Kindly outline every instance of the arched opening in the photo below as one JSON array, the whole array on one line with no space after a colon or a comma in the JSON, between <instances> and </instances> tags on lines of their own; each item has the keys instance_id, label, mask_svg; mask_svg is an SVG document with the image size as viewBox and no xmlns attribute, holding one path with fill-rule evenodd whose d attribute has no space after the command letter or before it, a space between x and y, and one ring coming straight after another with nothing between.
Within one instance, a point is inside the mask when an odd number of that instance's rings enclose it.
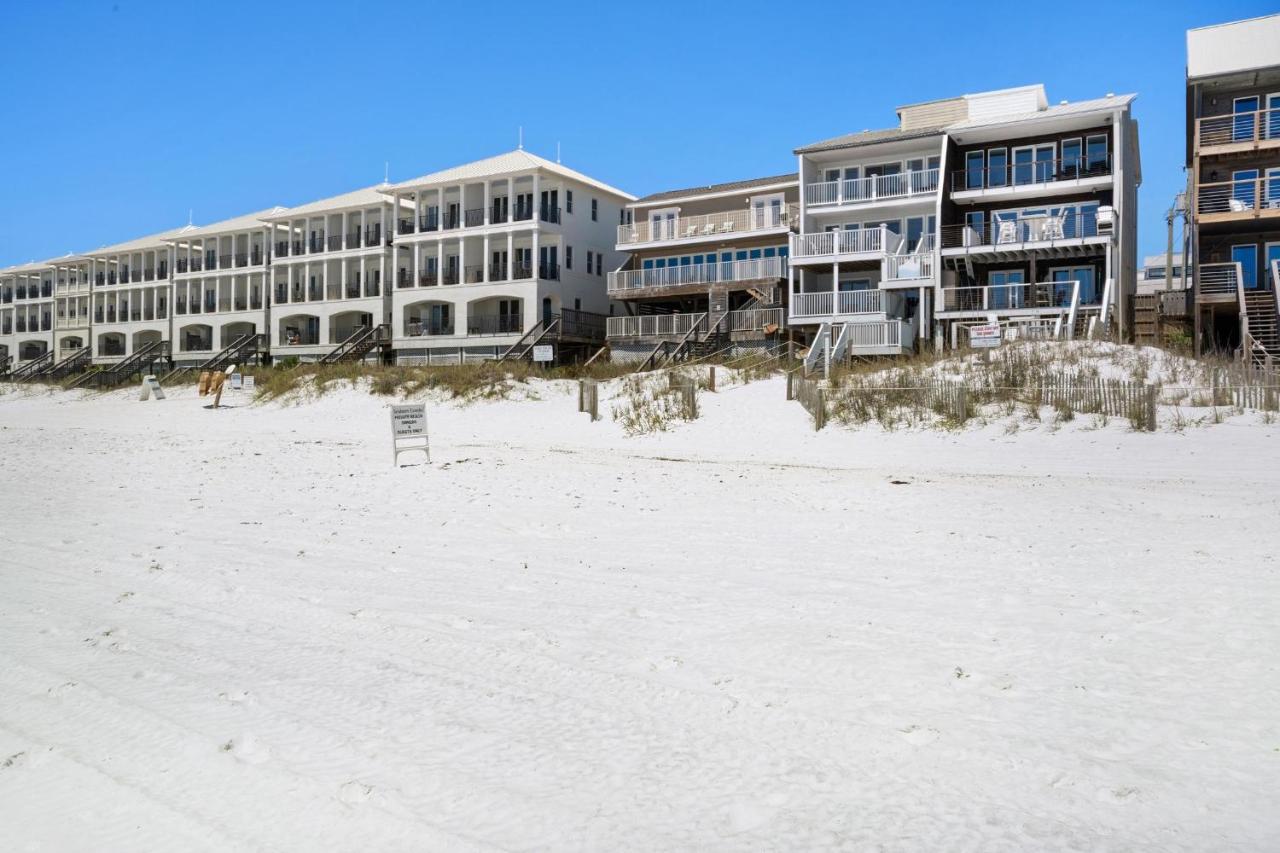
<instances>
[{"instance_id":1,"label":"arched opening","mask_svg":"<svg viewBox=\"0 0 1280 853\"><path fill-rule=\"evenodd\" d=\"M314 315L298 314L284 317L279 320L279 340L281 346L312 346L320 344L320 318Z\"/></svg>"},{"instance_id":2,"label":"arched opening","mask_svg":"<svg viewBox=\"0 0 1280 853\"><path fill-rule=\"evenodd\" d=\"M97 356L108 357L125 356L126 352L126 338L124 334L119 332L101 333L98 337Z\"/></svg>"},{"instance_id":3,"label":"arched opening","mask_svg":"<svg viewBox=\"0 0 1280 853\"><path fill-rule=\"evenodd\" d=\"M44 355L48 350L48 344L44 341L37 340L20 342L18 346L19 360L26 361L38 358Z\"/></svg>"},{"instance_id":4,"label":"arched opening","mask_svg":"<svg viewBox=\"0 0 1280 853\"><path fill-rule=\"evenodd\" d=\"M191 324L181 328L178 334L179 352L207 352L213 349L213 332L212 327L206 324Z\"/></svg>"},{"instance_id":5,"label":"arched opening","mask_svg":"<svg viewBox=\"0 0 1280 853\"><path fill-rule=\"evenodd\" d=\"M373 323L373 315L366 312L352 311L333 314L329 320L329 342L334 345L345 341L359 330L370 328Z\"/></svg>"},{"instance_id":6,"label":"arched opening","mask_svg":"<svg viewBox=\"0 0 1280 853\"><path fill-rule=\"evenodd\" d=\"M224 348L229 346L243 336L255 334L256 330L254 323L243 321L225 323L221 328L220 333L221 346Z\"/></svg>"},{"instance_id":7,"label":"arched opening","mask_svg":"<svg viewBox=\"0 0 1280 853\"><path fill-rule=\"evenodd\" d=\"M515 334L523 331L523 305L521 299L508 297L490 297L468 303L467 330L468 335L496 335Z\"/></svg>"},{"instance_id":8,"label":"arched opening","mask_svg":"<svg viewBox=\"0 0 1280 853\"><path fill-rule=\"evenodd\" d=\"M85 343L83 337L76 335L69 335L62 337L59 341L59 350L69 355L75 351L84 347Z\"/></svg>"},{"instance_id":9,"label":"arched opening","mask_svg":"<svg viewBox=\"0 0 1280 853\"><path fill-rule=\"evenodd\" d=\"M406 305L403 310L404 334L409 337L424 336L453 335L455 331L455 312L452 303L433 300L427 300Z\"/></svg>"},{"instance_id":10,"label":"arched opening","mask_svg":"<svg viewBox=\"0 0 1280 853\"><path fill-rule=\"evenodd\" d=\"M163 340L162 332L153 330L145 330L134 333L132 337L132 351L136 353L148 346Z\"/></svg>"}]
</instances>

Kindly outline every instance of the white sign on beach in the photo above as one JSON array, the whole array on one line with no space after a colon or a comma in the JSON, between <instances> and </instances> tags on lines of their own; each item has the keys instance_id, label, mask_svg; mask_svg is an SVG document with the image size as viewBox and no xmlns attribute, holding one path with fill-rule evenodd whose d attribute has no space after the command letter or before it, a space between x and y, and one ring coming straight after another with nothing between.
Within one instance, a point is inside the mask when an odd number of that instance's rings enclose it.
<instances>
[{"instance_id":1,"label":"white sign on beach","mask_svg":"<svg viewBox=\"0 0 1280 853\"><path fill-rule=\"evenodd\" d=\"M243 386L243 375L239 373L233 373L230 377L230 386L231 390L242 390Z\"/></svg>"},{"instance_id":2,"label":"white sign on beach","mask_svg":"<svg viewBox=\"0 0 1280 853\"><path fill-rule=\"evenodd\" d=\"M401 453L411 451L423 451L430 463L429 442L425 404L391 405L391 421L393 433L393 462L398 463L398 458Z\"/></svg>"},{"instance_id":3,"label":"white sign on beach","mask_svg":"<svg viewBox=\"0 0 1280 853\"><path fill-rule=\"evenodd\" d=\"M161 400L165 399L165 395L156 376L152 375L145 375L142 381L140 397L140 401L146 401L154 395L157 400Z\"/></svg>"},{"instance_id":4,"label":"white sign on beach","mask_svg":"<svg viewBox=\"0 0 1280 853\"><path fill-rule=\"evenodd\" d=\"M244 375L242 387L244 391L255 391L255 377L252 375Z\"/></svg>"},{"instance_id":5,"label":"white sign on beach","mask_svg":"<svg viewBox=\"0 0 1280 853\"><path fill-rule=\"evenodd\" d=\"M550 362L554 360L554 345L537 345L533 347L532 360L535 362Z\"/></svg>"},{"instance_id":6,"label":"white sign on beach","mask_svg":"<svg viewBox=\"0 0 1280 853\"><path fill-rule=\"evenodd\" d=\"M1001 342L1001 328L999 324L990 324L988 325L970 327L969 332L970 346L975 347L998 347Z\"/></svg>"}]
</instances>

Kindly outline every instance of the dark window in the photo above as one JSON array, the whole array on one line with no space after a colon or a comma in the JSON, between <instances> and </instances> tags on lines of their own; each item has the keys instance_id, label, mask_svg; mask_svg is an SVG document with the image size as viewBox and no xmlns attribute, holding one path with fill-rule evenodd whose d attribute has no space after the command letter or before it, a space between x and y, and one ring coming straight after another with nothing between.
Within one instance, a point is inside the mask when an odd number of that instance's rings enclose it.
<instances>
[{"instance_id":1,"label":"dark window","mask_svg":"<svg viewBox=\"0 0 1280 853\"><path fill-rule=\"evenodd\" d=\"M590 274L594 272L594 254L592 250L588 250L586 257L587 259L587 273Z\"/></svg>"},{"instance_id":2,"label":"dark window","mask_svg":"<svg viewBox=\"0 0 1280 853\"><path fill-rule=\"evenodd\" d=\"M596 199L592 199L591 206L591 215L592 221L598 221L598 202Z\"/></svg>"},{"instance_id":3,"label":"dark window","mask_svg":"<svg viewBox=\"0 0 1280 853\"><path fill-rule=\"evenodd\" d=\"M571 190L566 190L566 212L572 215L573 211L573 194Z\"/></svg>"},{"instance_id":4,"label":"dark window","mask_svg":"<svg viewBox=\"0 0 1280 853\"><path fill-rule=\"evenodd\" d=\"M573 255L573 251L571 246L565 246L565 269L572 269Z\"/></svg>"},{"instance_id":5,"label":"dark window","mask_svg":"<svg viewBox=\"0 0 1280 853\"><path fill-rule=\"evenodd\" d=\"M966 154L966 189L977 189L983 187L984 156L982 151L973 151Z\"/></svg>"}]
</instances>

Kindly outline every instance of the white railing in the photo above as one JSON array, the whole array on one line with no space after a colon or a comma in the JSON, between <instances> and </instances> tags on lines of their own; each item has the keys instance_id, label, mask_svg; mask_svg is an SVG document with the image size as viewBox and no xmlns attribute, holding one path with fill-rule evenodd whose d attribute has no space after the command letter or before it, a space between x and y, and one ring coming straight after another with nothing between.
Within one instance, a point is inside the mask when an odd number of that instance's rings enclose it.
<instances>
[{"instance_id":1,"label":"white railing","mask_svg":"<svg viewBox=\"0 0 1280 853\"><path fill-rule=\"evenodd\" d=\"M608 317L606 332L608 338L641 337L660 337L683 336L696 327L705 332L707 313L696 314L675 314Z\"/></svg>"},{"instance_id":2,"label":"white railing","mask_svg":"<svg viewBox=\"0 0 1280 853\"><path fill-rule=\"evenodd\" d=\"M748 309L729 312L729 331L734 332L759 331L770 325L781 325L783 321L783 310L779 308L767 308L763 309Z\"/></svg>"},{"instance_id":3,"label":"white railing","mask_svg":"<svg viewBox=\"0 0 1280 853\"><path fill-rule=\"evenodd\" d=\"M1200 264L1197 274L1196 284L1202 294L1213 295L1235 295L1243 278L1241 264L1236 262Z\"/></svg>"},{"instance_id":4,"label":"white railing","mask_svg":"<svg viewBox=\"0 0 1280 853\"><path fill-rule=\"evenodd\" d=\"M660 241L705 238L722 235L746 233L788 227L797 220L798 205L791 204L786 206L754 208L692 216L680 216L670 219L661 218L617 226L617 244L633 244Z\"/></svg>"},{"instance_id":5,"label":"white railing","mask_svg":"<svg viewBox=\"0 0 1280 853\"><path fill-rule=\"evenodd\" d=\"M608 273L608 291L612 293L640 289L782 278L787 275L786 259L779 257L696 265L692 264L658 268L612 272Z\"/></svg>"},{"instance_id":6,"label":"white railing","mask_svg":"<svg viewBox=\"0 0 1280 853\"><path fill-rule=\"evenodd\" d=\"M793 294L791 300L791 316L795 318L820 317L829 317L837 314L841 315L871 313L884 313L886 309L886 292L876 289L869 290L808 292Z\"/></svg>"},{"instance_id":7,"label":"white railing","mask_svg":"<svg viewBox=\"0 0 1280 853\"><path fill-rule=\"evenodd\" d=\"M791 257L802 258L828 256L838 254L877 254L883 252L898 252L904 238L891 232L885 226L851 230L835 230L825 232L791 235Z\"/></svg>"},{"instance_id":8,"label":"white railing","mask_svg":"<svg viewBox=\"0 0 1280 853\"><path fill-rule=\"evenodd\" d=\"M897 320L889 320L880 322L860 323L852 323L846 325L848 337L847 348L851 350L856 350L860 348L877 348L901 346L903 321Z\"/></svg>"},{"instance_id":9,"label":"white railing","mask_svg":"<svg viewBox=\"0 0 1280 853\"><path fill-rule=\"evenodd\" d=\"M883 279L888 280L904 280L927 279L932 278L934 271L934 256L932 252L922 252L922 253L886 256L883 271Z\"/></svg>"},{"instance_id":10,"label":"white railing","mask_svg":"<svg viewBox=\"0 0 1280 853\"><path fill-rule=\"evenodd\" d=\"M907 197L936 192L939 185L939 170L935 168L887 175L845 180L820 182L807 185L805 189L805 200L808 205L834 205L868 203L888 199Z\"/></svg>"}]
</instances>

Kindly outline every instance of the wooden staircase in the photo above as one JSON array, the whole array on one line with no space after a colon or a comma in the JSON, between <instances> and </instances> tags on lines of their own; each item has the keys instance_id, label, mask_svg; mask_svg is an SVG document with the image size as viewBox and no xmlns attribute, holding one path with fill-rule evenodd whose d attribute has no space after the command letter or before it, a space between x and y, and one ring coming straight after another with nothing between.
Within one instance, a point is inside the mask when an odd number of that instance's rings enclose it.
<instances>
[{"instance_id":1,"label":"wooden staircase","mask_svg":"<svg viewBox=\"0 0 1280 853\"><path fill-rule=\"evenodd\" d=\"M88 367L91 359L91 348L86 346L79 349L70 356L57 363L50 366L41 374L41 378L57 381L79 372Z\"/></svg>"},{"instance_id":2,"label":"wooden staircase","mask_svg":"<svg viewBox=\"0 0 1280 853\"><path fill-rule=\"evenodd\" d=\"M1276 292L1269 290L1247 290L1244 295L1247 320L1247 331L1255 345L1249 354L1252 360L1259 363L1264 362L1269 358L1273 361L1280 360L1280 330Z\"/></svg>"},{"instance_id":3,"label":"wooden staircase","mask_svg":"<svg viewBox=\"0 0 1280 853\"><path fill-rule=\"evenodd\" d=\"M68 390L91 385L101 388L117 385L134 376L152 371L157 363L169 364L169 341L152 341L136 351L131 355L116 364L102 366L84 373L65 386Z\"/></svg>"},{"instance_id":4,"label":"wooden staircase","mask_svg":"<svg viewBox=\"0 0 1280 853\"><path fill-rule=\"evenodd\" d=\"M30 381L36 378L48 367L53 364L53 351L51 349L38 357L13 371L10 376L11 381L20 382Z\"/></svg>"},{"instance_id":5,"label":"wooden staircase","mask_svg":"<svg viewBox=\"0 0 1280 853\"><path fill-rule=\"evenodd\" d=\"M209 359L192 368L177 368L167 373L158 380L162 383L171 379L194 371L221 370L232 364L241 363L248 358L255 358L267 351L267 334L247 333L241 335L228 346Z\"/></svg>"},{"instance_id":6,"label":"wooden staircase","mask_svg":"<svg viewBox=\"0 0 1280 853\"><path fill-rule=\"evenodd\" d=\"M320 359L321 364L347 363L363 360L372 349L389 347L391 340L391 328L389 324L382 324L372 327L361 327L329 353Z\"/></svg>"},{"instance_id":7,"label":"wooden staircase","mask_svg":"<svg viewBox=\"0 0 1280 853\"><path fill-rule=\"evenodd\" d=\"M501 354L497 360L501 362L511 360L522 360L532 354L533 347L549 336L554 334L561 324L561 315L553 315L539 321L514 344Z\"/></svg>"}]
</instances>

